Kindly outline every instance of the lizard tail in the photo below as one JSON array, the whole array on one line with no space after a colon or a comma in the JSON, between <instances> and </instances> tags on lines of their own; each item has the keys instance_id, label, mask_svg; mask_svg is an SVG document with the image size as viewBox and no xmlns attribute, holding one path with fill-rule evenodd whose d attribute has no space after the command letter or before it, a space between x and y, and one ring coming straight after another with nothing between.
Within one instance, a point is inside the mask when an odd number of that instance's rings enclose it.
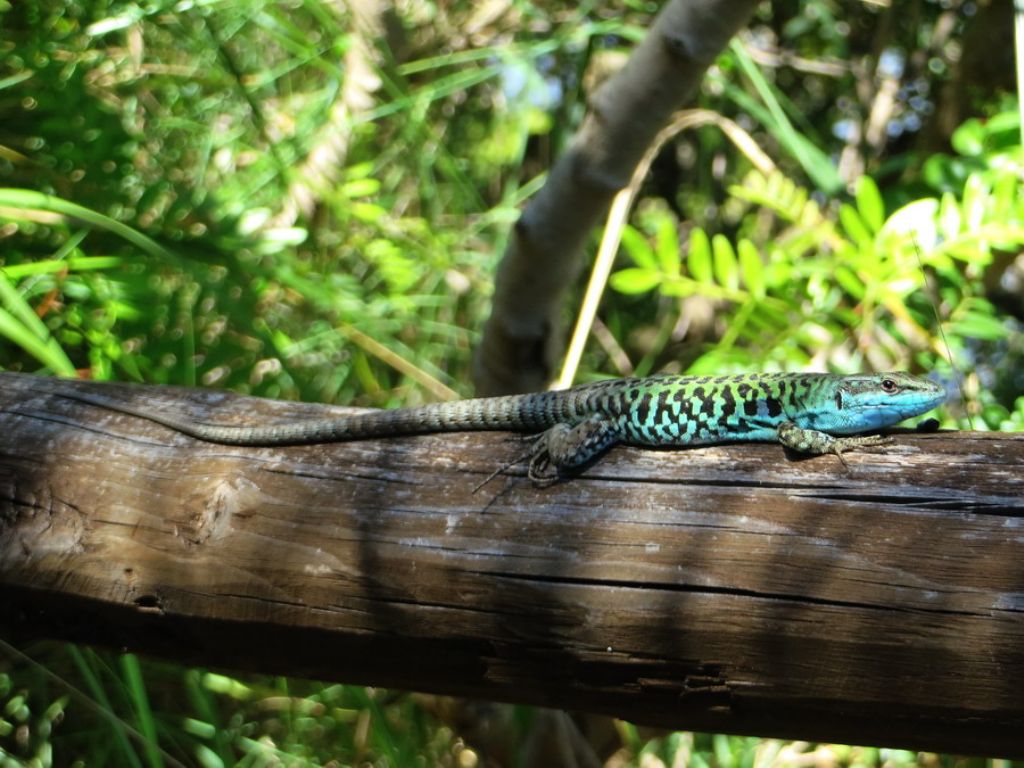
<instances>
[{"instance_id":1,"label":"lizard tail","mask_svg":"<svg viewBox=\"0 0 1024 768\"><path fill-rule=\"evenodd\" d=\"M569 417L566 411L571 409L562 393L551 392L535 394L472 399L389 410L380 410L257 426L208 424L197 422L158 412L87 396L73 398L154 422L199 440L226 445L264 446L308 444L404 434L489 430L542 431Z\"/></svg>"}]
</instances>

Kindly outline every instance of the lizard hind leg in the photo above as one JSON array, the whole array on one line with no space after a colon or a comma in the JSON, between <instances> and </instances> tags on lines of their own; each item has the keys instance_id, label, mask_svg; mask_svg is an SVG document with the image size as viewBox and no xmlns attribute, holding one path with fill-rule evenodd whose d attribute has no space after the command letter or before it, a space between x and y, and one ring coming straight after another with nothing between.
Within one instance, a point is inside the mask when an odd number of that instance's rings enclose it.
<instances>
[{"instance_id":1,"label":"lizard hind leg","mask_svg":"<svg viewBox=\"0 0 1024 768\"><path fill-rule=\"evenodd\" d=\"M563 423L556 424L541 435L535 443L528 473L529 478L539 487L545 487L558 481L566 472L582 467L597 457L621 439L615 424L602 416L594 415L573 426Z\"/></svg>"}]
</instances>

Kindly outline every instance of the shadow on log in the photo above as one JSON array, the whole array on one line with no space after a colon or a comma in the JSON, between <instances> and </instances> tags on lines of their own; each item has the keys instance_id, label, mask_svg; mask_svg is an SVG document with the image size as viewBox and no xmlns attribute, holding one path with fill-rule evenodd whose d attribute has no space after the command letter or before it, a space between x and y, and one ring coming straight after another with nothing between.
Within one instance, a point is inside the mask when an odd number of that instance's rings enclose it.
<instances>
[{"instance_id":1,"label":"shadow on log","mask_svg":"<svg viewBox=\"0 0 1024 768\"><path fill-rule=\"evenodd\" d=\"M501 433L433 435L278 448L229 447L198 442L157 424L62 397L81 391L210 422L250 424L322 416L338 409L247 398L211 391L95 384L0 373L0 526L0 630L7 639L47 636L125 648L193 663L598 712L660 726L1024 758L1024 434L900 434L893 445L848 454L849 470L833 456L793 461L776 445L756 444L669 451L616 448L578 478L544 490L532 487L518 466L474 492L491 471L522 452L521 442Z\"/></svg>"}]
</instances>

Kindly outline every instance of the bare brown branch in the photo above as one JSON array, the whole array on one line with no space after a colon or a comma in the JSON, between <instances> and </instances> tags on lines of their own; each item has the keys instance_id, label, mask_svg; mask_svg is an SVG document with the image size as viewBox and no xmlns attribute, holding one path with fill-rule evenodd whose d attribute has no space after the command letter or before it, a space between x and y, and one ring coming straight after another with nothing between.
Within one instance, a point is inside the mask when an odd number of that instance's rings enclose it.
<instances>
[{"instance_id":1,"label":"bare brown branch","mask_svg":"<svg viewBox=\"0 0 1024 768\"><path fill-rule=\"evenodd\" d=\"M485 328L476 375L479 395L543 389L553 376L553 362L562 352L562 297L579 272L582 249L591 230L606 211L615 193L627 185L638 162L656 135L692 93L708 66L748 19L756 4L750 0L669 0L623 69L599 88L591 97L591 110L564 155L551 170L546 183L522 214L498 271L492 314Z\"/></svg>"}]
</instances>

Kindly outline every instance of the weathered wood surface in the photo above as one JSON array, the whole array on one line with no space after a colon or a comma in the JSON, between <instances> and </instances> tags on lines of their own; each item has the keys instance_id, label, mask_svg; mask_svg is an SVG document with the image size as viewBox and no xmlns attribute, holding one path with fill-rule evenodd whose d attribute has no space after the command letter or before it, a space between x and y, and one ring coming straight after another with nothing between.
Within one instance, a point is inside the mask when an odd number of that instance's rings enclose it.
<instances>
[{"instance_id":1,"label":"weathered wood surface","mask_svg":"<svg viewBox=\"0 0 1024 768\"><path fill-rule=\"evenodd\" d=\"M88 391L210 420L249 422L319 415L326 407L262 401L206 391L98 385L0 373L0 630L6 638L43 634L166 655L181 661L602 712L654 725L1024 757L1024 434L901 434L896 445L850 454L848 472L832 457L792 461L775 445L747 445L678 451L615 449L580 478L548 489L534 489L518 467L474 493L474 486L523 447L504 433L439 435L284 448L240 448L203 444L149 422L59 397L61 393Z\"/></svg>"}]
</instances>

